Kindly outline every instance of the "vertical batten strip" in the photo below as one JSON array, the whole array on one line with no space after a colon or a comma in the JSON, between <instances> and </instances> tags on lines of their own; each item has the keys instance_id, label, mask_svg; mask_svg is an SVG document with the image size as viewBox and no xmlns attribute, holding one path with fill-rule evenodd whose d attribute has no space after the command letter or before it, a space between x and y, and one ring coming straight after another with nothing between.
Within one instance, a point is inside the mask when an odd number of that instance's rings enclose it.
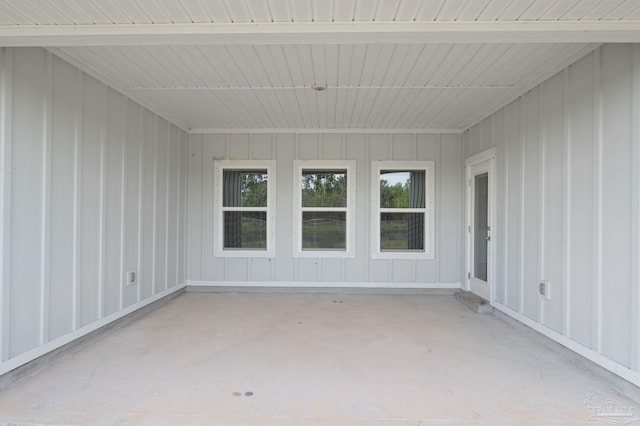
<instances>
[{"instance_id":1,"label":"vertical batten strip","mask_svg":"<svg viewBox=\"0 0 640 426\"><path fill-rule=\"evenodd\" d=\"M508 238L509 233L507 228L508 224L509 202L509 188L508 184L509 180L509 149L510 143L508 143L509 128L510 122L506 107L505 109L503 155L504 166L503 195L504 212L503 221L503 257L502 261L503 279L503 302L506 307L508 304Z\"/></svg>"},{"instance_id":2,"label":"vertical batten strip","mask_svg":"<svg viewBox=\"0 0 640 426\"><path fill-rule=\"evenodd\" d=\"M295 136L294 147L295 145L294 151L295 149L294 158L296 160L300 160L300 133L296 133ZM293 258L293 263L294 281L298 282L299 278L299 273L298 269L299 265L299 258ZM293 177L296 172L294 169L292 172ZM294 206L297 213L298 206ZM297 240L296 243L297 245Z\"/></svg>"},{"instance_id":3,"label":"vertical batten strip","mask_svg":"<svg viewBox=\"0 0 640 426\"><path fill-rule=\"evenodd\" d=\"M594 213L595 242L594 245L594 274L595 282L593 299L594 303L593 316L594 321L593 346L593 350L601 354L602 346L602 231L602 158L603 136L602 130L603 106L601 82L601 48L594 52L594 62L595 70L594 87L596 103L594 110L594 133L595 137L594 158L594 186L596 190Z\"/></svg>"},{"instance_id":4,"label":"vertical batten strip","mask_svg":"<svg viewBox=\"0 0 640 426\"><path fill-rule=\"evenodd\" d=\"M77 98L75 103L74 156L74 194L73 241L73 251L72 260L73 264L72 268L73 272L72 284L73 290L73 310L72 315L73 331L77 330L80 326L79 322L80 320L80 263L78 258L80 253L80 227L82 179L82 139L81 141L82 129L83 95L84 87L84 73L78 69L77 74Z\"/></svg>"},{"instance_id":5,"label":"vertical batten strip","mask_svg":"<svg viewBox=\"0 0 640 426\"><path fill-rule=\"evenodd\" d=\"M199 230L202 236L207 234L204 231L205 223L204 215L205 211L204 204L205 186L207 182L205 176L205 166L209 164L205 159L204 150L205 136L203 135L199 137L201 146L202 146L200 158L200 173L201 177L200 188L200 217ZM205 250L206 238L200 237L200 244L199 252L200 258L200 280L205 280ZM210 159L211 163L213 167L213 159ZM219 238L215 234L213 238ZM215 187L215 181L213 183ZM215 230L215 223L214 228Z\"/></svg>"},{"instance_id":6,"label":"vertical batten strip","mask_svg":"<svg viewBox=\"0 0 640 426\"><path fill-rule=\"evenodd\" d=\"M1 310L0 317L0 362L6 361L9 357L10 294L11 264L11 211L10 207L12 176L11 177L12 166L11 162L12 154L13 70L13 50L9 48L0 49L0 79L2 86L0 90L0 188L0 234L1 238L0 247L0 306Z\"/></svg>"},{"instance_id":7,"label":"vertical batten strip","mask_svg":"<svg viewBox=\"0 0 640 426\"><path fill-rule=\"evenodd\" d=\"M138 224L137 241L137 251L136 270L138 275L137 286L137 297L136 301L140 303L142 296L142 274L141 276L142 260L143 232L143 180L145 167L144 148L145 143L143 135L143 131L145 112L143 108L136 106L139 111L138 116L138 199L138 216L137 220Z\"/></svg>"},{"instance_id":8,"label":"vertical batten strip","mask_svg":"<svg viewBox=\"0 0 640 426\"><path fill-rule=\"evenodd\" d=\"M187 217L184 213L186 202L183 198L186 197L185 186L184 166L185 154L184 149L185 147L183 130L177 129L178 133L177 184L176 228L176 274L175 279L176 285L182 284L182 276L186 263L183 262L186 245L183 244L184 240L184 232L183 225ZM181 263L183 268L181 274Z\"/></svg>"},{"instance_id":9,"label":"vertical batten strip","mask_svg":"<svg viewBox=\"0 0 640 426\"><path fill-rule=\"evenodd\" d=\"M571 157L572 153L571 146L571 127L569 97L569 66L563 71L563 106L564 124L563 128L564 132L564 151L565 156L564 173L564 201L565 205L564 212L564 226L563 263L563 313L562 328L564 336L571 337L571 267L570 263L571 243L571 192L572 188L571 175Z\"/></svg>"},{"instance_id":10,"label":"vertical batten strip","mask_svg":"<svg viewBox=\"0 0 640 426\"><path fill-rule=\"evenodd\" d=\"M43 150L42 167L43 171L42 178L42 198L41 227L42 231L41 242L41 259L40 270L41 274L40 291L40 345L49 341L49 304L51 267L50 263L51 241L51 196L52 162L52 131L53 109L53 55L47 51L45 66L45 90L43 106Z\"/></svg>"},{"instance_id":11,"label":"vertical batten strip","mask_svg":"<svg viewBox=\"0 0 640 426\"><path fill-rule=\"evenodd\" d=\"M182 132L178 129L178 145L176 163L177 163L176 176L177 181L176 190L176 224L175 222L176 230L176 254L175 263L176 267L175 270L176 274L175 279L176 285L180 285L181 281L180 274L180 252L182 232L181 220L183 220L183 216L181 214L181 210L182 206L181 199L183 192L181 186L183 183L182 174L183 154L184 146L182 138Z\"/></svg>"},{"instance_id":12,"label":"vertical batten strip","mask_svg":"<svg viewBox=\"0 0 640 426\"><path fill-rule=\"evenodd\" d=\"M194 268L195 258L198 257L202 262L202 247L196 247L192 244L191 240L198 229L200 234L203 235L202 221L195 223L193 216L199 217L203 214L202 206L198 206L200 211L195 212L195 199L197 199L202 195L196 192L198 185L193 182L194 185L192 189L192 180L196 180L200 179L200 185L202 182L203 176L195 174L196 166L196 161L202 164L202 160L201 156L196 157L196 152L195 147L202 139L202 135L192 135L188 137L187 158L187 178L188 190L186 196L187 204L193 206L188 209L186 219L186 231L188 243L186 247L186 278L201 280L201 271L196 272Z\"/></svg>"},{"instance_id":13,"label":"vertical batten strip","mask_svg":"<svg viewBox=\"0 0 640 426\"><path fill-rule=\"evenodd\" d=\"M190 269L187 268L187 263L188 257L187 253L188 243L188 232L187 227L189 223L189 208L188 197L190 192L189 183L189 156L190 140L189 135L183 132L182 135L183 139L183 152L184 156L182 164L182 169L184 182L183 184L184 193L183 200L184 198L183 211L182 228L183 232L182 236L183 240L183 251L182 255L183 259L183 269L182 282L186 283Z\"/></svg>"},{"instance_id":14,"label":"vertical batten strip","mask_svg":"<svg viewBox=\"0 0 640 426\"><path fill-rule=\"evenodd\" d=\"M519 112L520 148L520 180L520 204L519 257L519 284L520 288L519 299L519 307L518 312L524 315L525 297L525 288L524 284L525 280L524 272L525 258L525 216L526 168L526 131L526 106L523 96L518 100L519 106Z\"/></svg>"},{"instance_id":15,"label":"vertical batten strip","mask_svg":"<svg viewBox=\"0 0 640 426\"><path fill-rule=\"evenodd\" d=\"M190 135L187 141L187 156L186 160L187 164L185 165L187 171L185 176L187 189L185 196L185 200L187 205L191 202L191 189L189 184L192 176L190 164L192 156L192 139ZM192 259L194 255L191 244L185 244L185 277L190 279L192 271ZM193 226L191 218L191 209L187 208L186 210L185 223L185 234L191 236L193 232Z\"/></svg>"},{"instance_id":16,"label":"vertical batten strip","mask_svg":"<svg viewBox=\"0 0 640 426\"><path fill-rule=\"evenodd\" d=\"M546 208L546 150L547 140L546 117L544 109L544 83L540 85L539 107L540 106L539 122L540 128L540 161L540 177L539 183L540 187L539 196L539 263L539 280L546 280L545 248L546 240L546 219L545 214ZM545 302L543 298L538 297L539 314L538 321L544 325L545 309Z\"/></svg>"},{"instance_id":17,"label":"vertical batten strip","mask_svg":"<svg viewBox=\"0 0 640 426\"><path fill-rule=\"evenodd\" d=\"M119 282L119 309L122 310L125 304L124 297L124 286L126 285L125 272L125 245L126 247L125 237L127 233L127 222L125 214L127 210L127 197L126 192L127 184L126 151L128 131L128 110L129 102L125 96L122 106L122 123L121 158L121 204L120 217L121 221L120 236L120 249Z\"/></svg>"},{"instance_id":18,"label":"vertical batten strip","mask_svg":"<svg viewBox=\"0 0 640 426\"><path fill-rule=\"evenodd\" d=\"M167 123L166 146L166 162L165 166L166 168L165 203L165 231L164 229L165 237L164 270L164 286L163 290L169 289L169 279L168 275L169 267L169 243L170 245L169 237L170 219L169 208L169 201L171 189L170 181L171 175L171 156L172 152L171 147L172 142L171 139L171 123ZM173 244L177 244L176 240Z\"/></svg>"},{"instance_id":19,"label":"vertical batten strip","mask_svg":"<svg viewBox=\"0 0 640 426\"><path fill-rule=\"evenodd\" d=\"M106 152L108 108L108 87L102 84L101 114L100 131L100 177L99 200L99 215L98 264L98 320L104 317L105 288L105 258L106 252L105 245L106 241L105 234L106 222L105 218L106 200L106 179L107 157Z\"/></svg>"},{"instance_id":20,"label":"vertical batten strip","mask_svg":"<svg viewBox=\"0 0 640 426\"><path fill-rule=\"evenodd\" d=\"M469 174L469 168L466 164L466 159L470 156L469 151L471 140L469 129L462 134L461 141L461 155L463 175L461 188L460 201L462 208L462 212L460 220L460 225L462 230L460 244L463 250L460 259L461 264L459 270L460 275L459 280L462 290L470 291L470 281L468 273L471 267L470 251L471 251L469 234L470 230L469 218L470 214L469 198L469 185L470 181ZM494 297L489 303L493 303L496 298ZM418 158L416 150L416 158Z\"/></svg>"},{"instance_id":21,"label":"vertical batten strip","mask_svg":"<svg viewBox=\"0 0 640 426\"><path fill-rule=\"evenodd\" d=\"M443 138L442 134L438 134L437 155L437 160L434 166L434 176L436 181L435 188L436 192L434 201L435 209L433 213L435 217L435 221L433 222L429 220L428 222L441 224L442 201L442 150ZM429 240L433 239L434 243L434 247L430 247L431 253L441 253L441 234L440 227L433 227L425 220L424 227L429 231ZM441 259L442 256L436 256L435 259L437 263L436 267L437 273L436 282L441 282L441 272L440 268L442 264ZM414 264L419 262L414 259L412 261ZM415 275L412 280L415 282ZM426 240L425 243L425 247L427 243Z\"/></svg>"},{"instance_id":22,"label":"vertical batten strip","mask_svg":"<svg viewBox=\"0 0 640 426\"><path fill-rule=\"evenodd\" d=\"M158 293L156 278L157 252L157 187L158 181L157 177L158 173L158 153L159 147L157 126L158 128L158 118L154 114L152 122L152 143L154 148L153 161L153 185L152 218L152 261L151 270L152 296Z\"/></svg>"},{"instance_id":23,"label":"vertical batten strip","mask_svg":"<svg viewBox=\"0 0 640 426\"><path fill-rule=\"evenodd\" d=\"M373 182L371 175L371 165L370 142L370 134L365 134L365 163L367 168L366 179L367 185L364 189L366 194L371 194ZM371 264L371 250L366 250L368 251L365 256L365 282L370 282L371 270L370 272ZM372 238L377 238L372 236L372 232L367 232L365 236L365 247L372 247ZM373 209L371 202L370 195L368 195L368 202L366 205ZM369 224L369 230L373 228L373 222ZM378 220L374 216L373 221Z\"/></svg>"},{"instance_id":24,"label":"vertical batten strip","mask_svg":"<svg viewBox=\"0 0 640 426\"><path fill-rule=\"evenodd\" d=\"M640 368L640 311L636 308L640 306L640 120L639 116L640 112L640 45L633 45L633 66L632 70L633 84L633 98L632 115L633 119L632 140L632 182L635 182L632 186L632 222L631 226L632 234L632 273L631 292L632 296L631 300L632 306L631 312L632 318L632 323L630 329L631 334L630 338L631 344L631 369L637 372Z\"/></svg>"}]
</instances>

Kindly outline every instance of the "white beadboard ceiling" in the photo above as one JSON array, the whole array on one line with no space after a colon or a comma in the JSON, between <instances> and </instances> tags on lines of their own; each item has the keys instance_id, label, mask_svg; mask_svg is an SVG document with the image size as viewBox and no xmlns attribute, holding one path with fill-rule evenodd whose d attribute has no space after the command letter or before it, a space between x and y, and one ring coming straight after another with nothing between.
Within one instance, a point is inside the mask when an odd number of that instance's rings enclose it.
<instances>
[{"instance_id":1,"label":"white beadboard ceiling","mask_svg":"<svg viewBox=\"0 0 640 426\"><path fill-rule=\"evenodd\" d=\"M629 20L640 20L640 3L636 0L18 0L0 0L0 25L55 25L207 23L290 22L412 21L484 21Z\"/></svg>"},{"instance_id":2,"label":"white beadboard ceiling","mask_svg":"<svg viewBox=\"0 0 640 426\"><path fill-rule=\"evenodd\" d=\"M462 131L606 41L640 41L640 0L108 0L0 0L0 46L26 45L43 46L187 130L198 131L316 129L422 131ZM311 90L312 85L327 86L325 92Z\"/></svg>"},{"instance_id":3,"label":"white beadboard ceiling","mask_svg":"<svg viewBox=\"0 0 640 426\"><path fill-rule=\"evenodd\" d=\"M583 53L591 45L577 44L362 44L358 45L251 45L211 46L77 47L61 48L54 51L95 71L111 84L130 96L142 100L164 116L187 129L282 129L286 128L353 129L416 129L420 130L463 129L484 117L508 100L520 95L544 75L559 68L569 59ZM327 90L320 92L310 89L314 85L327 85Z\"/></svg>"}]
</instances>

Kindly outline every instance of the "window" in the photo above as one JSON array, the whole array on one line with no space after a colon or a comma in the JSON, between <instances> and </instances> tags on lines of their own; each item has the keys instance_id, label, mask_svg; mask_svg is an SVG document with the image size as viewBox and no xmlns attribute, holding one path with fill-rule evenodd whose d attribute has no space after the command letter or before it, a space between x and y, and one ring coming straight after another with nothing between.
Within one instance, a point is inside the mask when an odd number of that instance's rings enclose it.
<instances>
[{"instance_id":1,"label":"window","mask_svg":"<svg viewBox=\"0 0 640 426\"><path fill-rule=\"evenodd\" d=\"M354 257L354 221L355 197L355 161L295 161L294 166L294 257Z\"/></svg>"},{"instance_id":2,"label":"window","mask_svg":"<svg viewBox=\"0 0 640 426\"><path fill-rule=\"evenodd\" d=\"M216 161L214 165L215 192L214 197L216 233L215 240L215 256L231 257L274 257L275 227L273 209L275 202L275 166L273 161Z\"/></svg>"},{"instance_id":3,"label":"window","mask_svg":"<svg viewBox=\"0 0 640 426\"><path fill-rule=\"evenodd\" d=\"M409 161L405 162L376 161L372 163L372 210L373 214L372 258L383 258L434 259L434 212L433 208L434 182L434 163L429 161Z\"/></svg>"}]
</instances>

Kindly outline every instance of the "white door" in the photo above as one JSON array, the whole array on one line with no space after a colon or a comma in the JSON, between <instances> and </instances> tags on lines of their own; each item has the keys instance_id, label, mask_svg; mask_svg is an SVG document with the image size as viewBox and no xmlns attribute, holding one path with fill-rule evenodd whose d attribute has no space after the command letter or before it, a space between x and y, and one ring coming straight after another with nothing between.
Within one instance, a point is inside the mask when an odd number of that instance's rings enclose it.
<instances>
[{"instance_id":1,"label":"white door","mask_svg":"<svg viewBox=\"0 0 640 426\"><path fill-rule=\"evenodd\" d=\"M473 293L489 301L492 301L492 277L493 269L492 264L493 254L492 245L493 181L493 150L472 157L467 162L467 173L468 183L467 200L468 210L467 267L467 289Z\"/></svg>"}]
</instances>

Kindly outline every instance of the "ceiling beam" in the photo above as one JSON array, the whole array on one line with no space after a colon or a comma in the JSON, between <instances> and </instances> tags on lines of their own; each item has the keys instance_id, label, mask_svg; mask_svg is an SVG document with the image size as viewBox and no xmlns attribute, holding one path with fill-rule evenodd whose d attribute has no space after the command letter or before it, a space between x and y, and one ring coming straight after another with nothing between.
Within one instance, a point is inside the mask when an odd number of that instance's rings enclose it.
<instances>
[{"instance_id":1,"label":"ceiling beam","mask_svg":"<svg viewBox=\"0 0 640 426\"><path fill-rule=\"evenodd\" d=\"M0 26L0 46L82 46L149 45L282 44L340 44L363 43L549 43L568 42L591 43L622 42L640 42L640 21L542 21L460 22L429 21L425 22L376 22L288 23L132 24L90 25L20 25Z\"/></svg>"}]
</instances>

